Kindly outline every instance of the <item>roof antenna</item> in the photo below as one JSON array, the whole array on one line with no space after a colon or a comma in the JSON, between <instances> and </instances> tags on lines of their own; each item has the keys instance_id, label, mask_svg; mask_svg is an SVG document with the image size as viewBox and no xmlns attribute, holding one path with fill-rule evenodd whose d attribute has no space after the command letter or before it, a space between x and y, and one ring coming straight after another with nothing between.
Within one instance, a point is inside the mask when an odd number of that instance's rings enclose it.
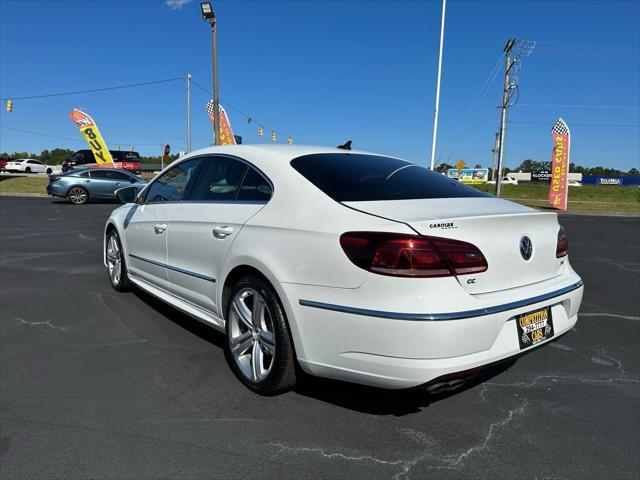
<instances>
[{"instance_id":1,"label":"roof antenna","mask_svg":"<svg viewBox=\"0 0 640 480\"><path fill-rule=\"evenodd\" d=\"M348 140L346 143L337 147L339 149L347 150L351 150L351 146L352 142L351 140Z\"/></svg>"}]
</instances>

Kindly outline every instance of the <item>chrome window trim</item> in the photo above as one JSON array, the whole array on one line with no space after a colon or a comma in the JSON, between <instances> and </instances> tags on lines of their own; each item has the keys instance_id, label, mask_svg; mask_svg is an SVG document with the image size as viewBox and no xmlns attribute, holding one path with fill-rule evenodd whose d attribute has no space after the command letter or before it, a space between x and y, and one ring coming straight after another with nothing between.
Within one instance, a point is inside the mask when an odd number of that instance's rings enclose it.
<instances>
[{"instance_id":1,"label":"chrome window trim","mask_svg":"<svg viewBox=\"0 0 640 480\"><path fill-rule=\"evenodd\" d=\"M380 311L330 304L308 300L300 299L298 303L302 306L358 315L390 319L396 320L419 321L455 320L488 315L502 312L548 300L568 293L584 286L583 280L579 281L569 286L551 292L526 299L495 306L472 310L458 312L440 313L426 313L422 314Z\"/></svg>"},{"instance_id":2,"label":"chrome window trim","mask_svg":"<svg viewBox=\"0 0 640 480\"><path fill-rule=\"evenodd\" d=\"M217 281L214 278L198 273L176 267L160 262L144 258L134 254L129 253L128 256L135 259L142 261L164 268L174 271L207 281L214 283Z\"/></svg>"},{"instance_id":3,"label":"chrome window trim","mask_svg":"<svg viewBox=\"0 0 640 480\"><path fill-rule=\"evenodd\" d=\"M271 195L269 199L265 201L222 200L179 200L168 202L147 202L145 201L135 202L144 205L164 204L175 203L193 203L218 204L233 203L266 204L271 200L275 191L274 185L270 178L256 166L252 163L240 157L224 153L207 153L185 157L175 164L171 163L171 169L187 161L195 159L204 159L208 157L223 157L232 159L242 163L253 169L265 179L271 188ZM146 197L146 192L168 168L168 166L146 184L145 188L139 193L139 199L144 194ZM248 172L247 170L243 175L240 187ZM198 170L201 168L199 164Z\"/></svg>"}]
</instances>

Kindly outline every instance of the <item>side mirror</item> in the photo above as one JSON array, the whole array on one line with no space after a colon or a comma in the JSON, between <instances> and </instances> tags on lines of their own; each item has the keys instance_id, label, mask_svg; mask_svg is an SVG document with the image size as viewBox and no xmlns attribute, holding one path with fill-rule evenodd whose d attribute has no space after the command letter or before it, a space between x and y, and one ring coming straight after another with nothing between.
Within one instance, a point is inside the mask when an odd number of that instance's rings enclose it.
<instances>
[{"instance_id":1,"label":"side mirror","mask_svg":"<svg viewBox=\"0 0 640 480\"><path fill-rule=\"evenodd\" d=\"M136 200L138 193L138 188L132 186L121 188L115 191L115 195L119 202L124 204L127 203L132 203Z\"/></svg>"}]
</instances>

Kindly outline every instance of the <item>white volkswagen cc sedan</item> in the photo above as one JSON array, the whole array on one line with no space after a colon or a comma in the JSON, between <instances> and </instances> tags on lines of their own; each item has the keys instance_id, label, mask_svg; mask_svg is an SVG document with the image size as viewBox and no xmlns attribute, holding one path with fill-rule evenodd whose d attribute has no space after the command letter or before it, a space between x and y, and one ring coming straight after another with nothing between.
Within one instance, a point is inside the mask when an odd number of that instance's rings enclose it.
<instances>
[{"instance_id":1,"label":"white volkswagen cc sedan","mask_svg":"<svg viewBox=\"0 0 640 480\"><path fill-rule=\"evenodd\" d=\"M114 289L121 291L133 285L225 333L227 359L235 374L248 388L265 395L293 386L299 369L309 374L394 389L426 385L437 389L458 384L473 371L524 353L559 337L575 326L584 284L571 267L567 255L567 239L555 213L543 212L496 198L404 160L369 153L321 147L241 145L200 149L171 164L138 194L130 186L117 192L122 202L129 202L113 211L105 226L104 262Z\"/></svg>"}]
</instances>

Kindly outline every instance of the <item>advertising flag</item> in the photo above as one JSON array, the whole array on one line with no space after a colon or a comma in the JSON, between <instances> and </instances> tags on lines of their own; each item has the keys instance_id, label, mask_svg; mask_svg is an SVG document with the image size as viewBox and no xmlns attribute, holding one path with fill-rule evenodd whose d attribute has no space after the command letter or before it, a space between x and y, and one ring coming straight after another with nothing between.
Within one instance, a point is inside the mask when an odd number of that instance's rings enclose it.
<instances>
[{"instance_id":1,"label":"advertising flag","mask_svg":"<svg viewBox=\"0 0 640 480\"><path fill-rule=\"evenodd\" d=\"M104 140L95 122L91 116L86 113L74 108L70 114L71 119L79 128L82 135L88 143L95 157L98 166L105 164L113 164L113 160Z\"/></svg>"},{"instance_id":2,"label":"advertising flag","mask_svg":"<svg viewBox=\"0 0 640 480\"><path fill-rule=\"evenodd\" d=\"M552 207L558 209L563 210L567 210L568 194L568 176L569 162L570 140L570 129L561 117L551 130L554 146L552 153L550 185L548 199Z\"/></svg>"},{"instance_id":3,"label":"advertising flag","mask_svg":"<svg viewBox=\"0 0 640 480\"><path fill-rule=\"evenodd\" d=\"M225 111L223 107L219 103L220 123L220 145L235 145L236 141L232 130L230 122ZM214 126L214 104L213 100L209 100L206 105L205 110L208 115L213 128Z\"/></svg>"}]
</instances>

